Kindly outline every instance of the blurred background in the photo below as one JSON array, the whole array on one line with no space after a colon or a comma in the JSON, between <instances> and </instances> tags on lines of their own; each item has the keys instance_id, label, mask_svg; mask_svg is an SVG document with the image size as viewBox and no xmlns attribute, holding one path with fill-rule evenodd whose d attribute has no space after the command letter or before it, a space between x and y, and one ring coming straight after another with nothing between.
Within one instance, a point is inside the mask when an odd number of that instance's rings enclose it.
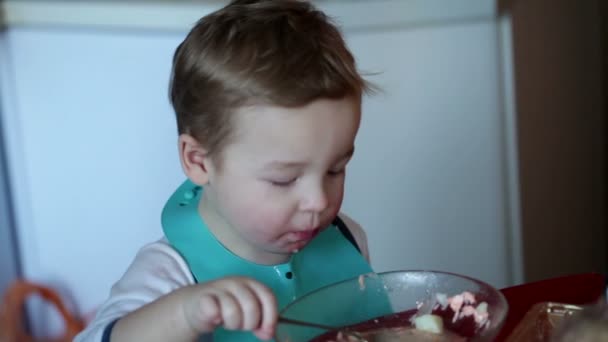
<instances>
[{"instance_id":1,"label":"blurred background","mask_svg":"<svg viewBox=\"0 0 608 342\"><path fill-rule=\"evenodd\" d=\"M608 239L606 225L607 187L606 100L608 96L608 4L602 0L531 0L509 1L481 0L406 0L350 1L327 0L314 2L338 20L362 70L385 91L364 100L364 116L357 142L357 152L348 172L344 211L360 222L367 232L375 270L430 269L462 273L501 287L574 273L606 272ZM161 237L160 212L168 196L184 178L178 163L176 127L167 94L171 58L175 49L196 19L223 5L226 1L0 1L0 284L0 294L13 279L24 278L54 287L80 315L91 313L107 296L111 285L123 274L139 247ZM33 329L42 334L57 329L57 319L35 301L29 305Z\"/></svg>"}]
</instances>

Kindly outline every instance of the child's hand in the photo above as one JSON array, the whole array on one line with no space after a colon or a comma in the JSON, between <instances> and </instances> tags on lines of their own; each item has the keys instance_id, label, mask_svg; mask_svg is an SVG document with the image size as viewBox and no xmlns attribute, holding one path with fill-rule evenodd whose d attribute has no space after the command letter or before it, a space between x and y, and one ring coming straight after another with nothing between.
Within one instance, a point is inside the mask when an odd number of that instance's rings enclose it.
<instances>
[{"instance_id":1,"label":"child's hand","mask_svg":"<svg viewBox=\"0 0 608 342\"><path fill-rule=\"evenodd\" d=\"M212 332L217 326L222 326L228 330L243 330L252 331L259 339L268 340L273 338L278 315L276 298L270 289L253 279L240 277L232 277L193 286L189 295L185 297L183 302L186 318L190 326L198 333Z\"/></svg>"}]
</instances>

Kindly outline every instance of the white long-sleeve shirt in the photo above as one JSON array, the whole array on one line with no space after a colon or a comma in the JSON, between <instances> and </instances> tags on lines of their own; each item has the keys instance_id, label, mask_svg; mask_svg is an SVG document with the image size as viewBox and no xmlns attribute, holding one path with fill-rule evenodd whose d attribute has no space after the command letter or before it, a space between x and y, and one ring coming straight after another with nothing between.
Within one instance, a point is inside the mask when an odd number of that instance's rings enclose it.
<instances>
[{"instance_id":1,"label":"white long-sleeve shirt","mask_svg":"<svg viewBox=\"0 0 608 342\"><path fill-rule=\"evenodd\" d=\"M124 316L157 299L162 296L182 287L195 284L193 276L186 262L176 250L170 245L166 239L162 238L141 248L123 276L115 283L111 289L109 298L101 305L91 323L75 338L73 342L101 342L104 331L108 325ZM364 257L369 261L369 255L366 235L361 226L345 215L339 214L353 236Z\"/></svg>"}]
</instances>

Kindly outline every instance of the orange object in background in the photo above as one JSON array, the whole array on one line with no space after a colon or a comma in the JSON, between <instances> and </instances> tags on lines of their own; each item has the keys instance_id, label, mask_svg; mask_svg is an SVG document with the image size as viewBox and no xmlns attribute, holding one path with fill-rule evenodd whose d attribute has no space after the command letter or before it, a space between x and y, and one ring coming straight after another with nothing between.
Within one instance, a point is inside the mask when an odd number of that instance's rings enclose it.
<instances>
[{"instance_id":1,"label":"orange object in background","mask_svg":"<svg viewBox=\"0 0 608 342\"><path fill-rule=\"evenodd\" d=\"M13 283L6 292L0 305L0 342L71 342L77 333L81 331L84 327L84 323L69 312L58 293L54 290L44 286L21 280ZM25 331L23 321L25 304L27 299L33 295L39 295L42 299L55 307L61 316L64 322L64 335L53 338L37 338L30 335Z\"/></svg>"}]
</instances>

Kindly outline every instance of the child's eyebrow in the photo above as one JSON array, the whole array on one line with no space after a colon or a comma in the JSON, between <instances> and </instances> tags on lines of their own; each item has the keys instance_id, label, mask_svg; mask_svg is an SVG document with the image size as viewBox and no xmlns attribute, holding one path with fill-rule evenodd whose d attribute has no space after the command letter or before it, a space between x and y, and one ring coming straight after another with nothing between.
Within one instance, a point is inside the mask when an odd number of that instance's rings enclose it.
<instances>
[{"instance_id":1,"label":"child's eyebrow","mask_svg":"<svg viewBox=\"0 0 608 342\"><path fill-rule=\"evenodd\" d=\"M272 161L264 166L264 169L271 169L269 170L276 169L294 169L301 168L307 164L305 162L283 161Z\"/></svg>"},{"instance_id":2,"label":"child's eyebrow","mask_svg":"<svg viewBox=\"0 0 608 342\"><path fill-rule=\"evenodd\" d=\"M280 161L276 160L268 163L264 166L264 169L271 169L269 170L276 169L282 170L289 169L297 169L306 166L307 162L289 161ZM353 156L354 152L354 147L351 147L348 151L340 157L337 161L341 161L349 159Z\"/></svg>"}]
</instances>

